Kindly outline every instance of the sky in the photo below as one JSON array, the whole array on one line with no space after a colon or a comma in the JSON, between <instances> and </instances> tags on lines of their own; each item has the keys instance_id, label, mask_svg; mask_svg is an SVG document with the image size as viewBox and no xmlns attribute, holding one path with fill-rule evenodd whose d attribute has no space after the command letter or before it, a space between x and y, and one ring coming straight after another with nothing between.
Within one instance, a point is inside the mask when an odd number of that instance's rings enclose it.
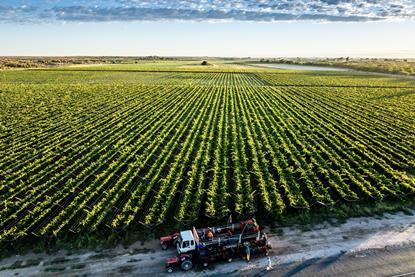
<instances>
[{"instance_id":1,"label":"sky","mask_svg":"<svg viewBox=\"0 0 415 277\"><path fill-rule=\"evenodd\" d=\"M31 56L94 55L146 56L150 55L167 56L278 57L370 57L415 58L415 0L320 0L316 1L290 0L269 1L265 0L229 0L225 1L211 0L188 1L184 0L110 0L106 1L84 0L73 1L61 0L28 0L22 1L0 0L0 56L21 55Z\"/></svg>"}]
</instances>

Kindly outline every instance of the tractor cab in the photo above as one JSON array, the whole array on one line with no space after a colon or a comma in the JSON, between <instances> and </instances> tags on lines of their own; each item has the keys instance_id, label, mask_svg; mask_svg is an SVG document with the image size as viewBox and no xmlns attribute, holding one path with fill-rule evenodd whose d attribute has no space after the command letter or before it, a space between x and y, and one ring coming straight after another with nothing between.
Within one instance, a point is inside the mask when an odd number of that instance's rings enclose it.
<instances>
[{"instance_id":1,"label":"tractor cab","mask_svg":"<svg viewBox=\"0 0 415 277\"><path fill-rule=\"evenodd\" d=\"M192 231L188 230L187 231L183 231L181 232L176 244L178 253L180 254L184 253L188 253L193 251L196 250L196 243L195 238Z\"/></svg>"}]
</instances>

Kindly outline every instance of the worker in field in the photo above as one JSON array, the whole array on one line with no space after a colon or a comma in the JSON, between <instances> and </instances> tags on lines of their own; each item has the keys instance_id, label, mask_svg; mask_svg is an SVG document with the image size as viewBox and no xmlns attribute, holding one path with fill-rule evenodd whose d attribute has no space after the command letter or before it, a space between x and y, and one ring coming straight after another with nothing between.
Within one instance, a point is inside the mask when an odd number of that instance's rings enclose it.
<instances>
[{"instance_id":1,"label":"worker in field","mask_svg":"<svg viewBox=\"0 0 415 277\"><path fill-rule=\"evenodd\" d=\"M197 246L197 247L199 250L199 254L202 256L206 255L206 249L204 244L203 243L199 243Z\"/></svg>"},{"instance_id":2,"label":"worker in field","mask_svg":"<svg viewBox=\"0 0 415 277\"><path fill-rule=\"evenodd\" d=\"M207 237L211 240L213 240L214 235L212 230L213 229L209 228L207 233Z\"/></svg>"},{"instance_id":3,"label":"worker in field","mask_svg":"<svg viewBox=\"0 0 415 277\"><path fill-rule=\"evenodd\" d=\"M199 236L202 240L204 240L206 236L206 232L205 229L201 229L203 230L197 231Z\"/></svg>"},{"instance_id":4,"label":"worker in field","mask_svg":"<svg viewBox=\"0 0 415 277\"><path fill-rule=\"evenodd\" d=\"M251 248L250 244L249 242L245 242L244 246L245 244L245 247L246 259L248 263L250 262Z\"/></svg>"},{"instance_id":5,"label":"worker in field","mask_svg":"<svg viewBox=\"0 0 415 277\"><path fill-rule=\"evenodd\" d=\"M246 223L247 225L246 227L248 232L258 232L259 230L258 226L255 219L254 218L250 218Z\"/></svg>"}]
</instances>

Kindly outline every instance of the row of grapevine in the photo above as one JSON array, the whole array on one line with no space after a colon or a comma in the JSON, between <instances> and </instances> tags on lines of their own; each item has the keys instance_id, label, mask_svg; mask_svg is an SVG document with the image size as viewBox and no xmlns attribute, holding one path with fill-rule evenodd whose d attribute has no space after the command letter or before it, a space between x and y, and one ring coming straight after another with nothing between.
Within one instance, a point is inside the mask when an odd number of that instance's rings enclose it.
<instances>
[{"instance_id":1,"label":"row of grapevine","mask_svg":"<svg viewBox=\"0 0 415 277\"><path fill-rule=\"evenodd\" d=\"M410 82L398 82L393 79L337 74L234 72L217 71L207 72L169 72L68 72L67 77L58 71L21 73L29 75L26 83L19 78L0 82L0 116L1 120L0 150L0 239L12 239L32 234L40 236L57 235L63 232L88 232L104 227L120 229L137 222L154 226L166 221L192 222L196 220L219 219L231 214L242 216L253 213L269 218L277 218L298 210L307 211L313 208L333 207L338 203L377 201L388 199L402 200L415 192L415 122L412 107L415 101ZM34 76L46 81L47 74L51 74L49 82L37 83ZM84 75L86 80L76 83L69 82Z\"/></svg>"}]
</instances>

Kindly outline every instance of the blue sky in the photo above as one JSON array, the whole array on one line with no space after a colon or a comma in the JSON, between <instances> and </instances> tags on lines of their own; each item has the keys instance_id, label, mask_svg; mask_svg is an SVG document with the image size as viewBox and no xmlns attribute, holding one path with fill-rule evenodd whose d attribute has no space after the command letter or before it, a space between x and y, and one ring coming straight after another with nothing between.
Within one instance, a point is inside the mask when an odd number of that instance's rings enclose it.
<instances>
[{"instance_id":1,"label":"blue sky","mask_svg":"<svg viewBox=\"0 0 415 277\"><path fill-rule=\"evenodd\" d=\"M274 1L230 0L226 1L208 0L191 1L181 0L157 0L153 1L123 0L98 1L92 0L68 1L64 0L54 1L45 0L17 1L0 1L0 55L159 55L180 56L187 55L272 57L285 56L309 56L332 57L337 56L402 57L415 58L415 0L386 1L382 0L323 0L315 1L293 0Z\"/></svg>"}]
</instances>

